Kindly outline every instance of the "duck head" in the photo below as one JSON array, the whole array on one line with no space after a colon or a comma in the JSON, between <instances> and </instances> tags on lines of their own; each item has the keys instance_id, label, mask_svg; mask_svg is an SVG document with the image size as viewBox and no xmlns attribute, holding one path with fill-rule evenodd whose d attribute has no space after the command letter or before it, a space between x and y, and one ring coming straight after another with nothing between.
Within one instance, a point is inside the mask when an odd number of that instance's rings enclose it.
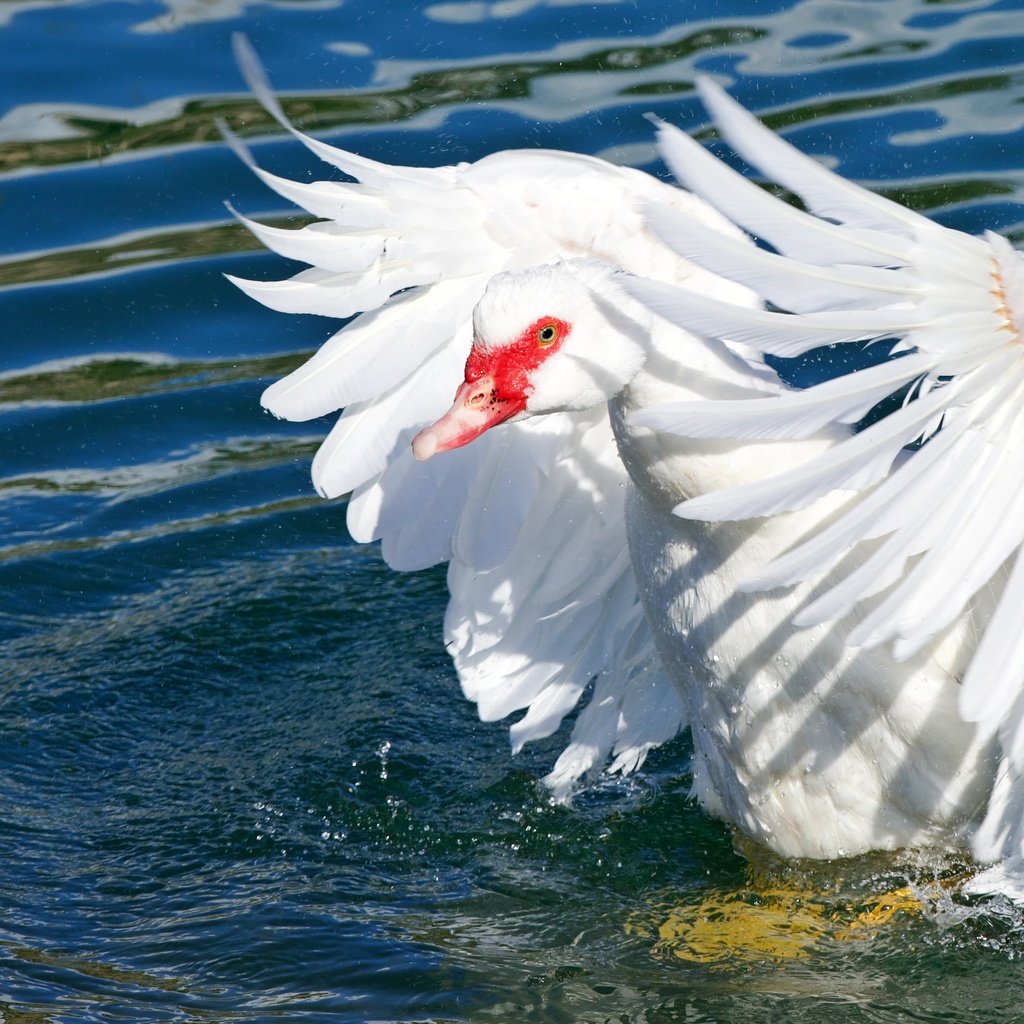
<instances>
[{"instance_id":1,"label":"duck head","mask_svg":"<svg viewBox=\"0 0 1024 1024\"><path fill-rule=\"evenodd\" d=\"M464 445L498 424L545 413L585 410L613 398L632 380L645 361L646 317L614 282L619 273L609 265L590 260L573 260L495 275L473 312L474 341L465 367L465 376L449 412L414 437L412 450L419 461Z\"/></svg>"}]
</instances>

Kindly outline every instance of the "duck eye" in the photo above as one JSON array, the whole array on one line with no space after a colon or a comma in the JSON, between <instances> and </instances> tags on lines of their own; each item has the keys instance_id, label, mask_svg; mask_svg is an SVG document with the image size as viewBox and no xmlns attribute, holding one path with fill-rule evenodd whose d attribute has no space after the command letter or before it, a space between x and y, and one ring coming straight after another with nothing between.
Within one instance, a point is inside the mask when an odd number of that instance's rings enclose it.
<instances>
[{"instance_id":1,"label":"duck eye","mask_svg":"<svg viewBox=\"0 0 1024 1024\"><path fill-rule=\"evenodd\" d=\"M551 346L556 340L558 336L558 330L554 324L547 324L538 330L537 335L537 342L538 346L543 348Z\"/></svg>"}]
</instances>

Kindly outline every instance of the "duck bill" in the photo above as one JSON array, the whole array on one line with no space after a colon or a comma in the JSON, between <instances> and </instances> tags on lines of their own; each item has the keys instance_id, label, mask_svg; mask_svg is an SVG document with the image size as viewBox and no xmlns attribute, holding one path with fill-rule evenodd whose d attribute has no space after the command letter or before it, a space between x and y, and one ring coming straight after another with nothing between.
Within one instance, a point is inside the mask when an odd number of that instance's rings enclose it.
<instances>
[{"instance_id":1,"label":"duck bill","mask_svg":"<svg viewBox=\"0 0 1024 1024\"><path fill-rule=\"evenodd\" d=\"M464 446L491 428L513 417L525 408L525 401L496 398L493 378L485 377L472 382L465 382L460 386L451 409L435 423L419 432L413 440L412 447L415 458L421 462L436 454Z\"/></svg>"}]
</instances>

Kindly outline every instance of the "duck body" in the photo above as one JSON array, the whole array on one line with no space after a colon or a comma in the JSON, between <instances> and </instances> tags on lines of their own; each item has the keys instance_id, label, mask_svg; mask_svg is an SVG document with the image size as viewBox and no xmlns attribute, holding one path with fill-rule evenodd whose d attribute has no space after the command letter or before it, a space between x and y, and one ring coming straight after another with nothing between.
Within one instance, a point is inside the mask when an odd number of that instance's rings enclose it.
<instances>
[{"instance_id":1,"label":"duck body","mask_svg":"<svg viewBox=\"0 0 1024 1024\"><path fill-rule=\"evenodd\" d=\"M610 759L612 771L634 771L652 748L689 726L694 748L694 793L706 809L783 856L825 858L917 846L967 850L992 818L993 788L1010 807L1013 778L995 736L961 714L959 682L979 641L971 616L962 616L908 655L848 644L850 628L882 599L874 595L841 618L796 628L802 608L851 572L841 558L780 588L750 587L761 568L846 520L852 491L832 487L757 517L679 514L696 500L800 473L849 443L851 419L822 414L785 442L659 427L650 410L685 408L712 423L722 407L788 399L789 391L744 342L672 322L661 299L629 284L642 278L742 316L759 313L758 276L731 282L722 276L717 245L754 251L743 232L703 201L640 172L554 152L503 153L451 169L392 168L296 134L305 146L360 182L289 183L251 165L270 186L323 220L292 232L245 222L270 248L313 267L287 282L237 282L248 294L276 310L355 318L293 374L269 388L263 402L276 415L302 420L345 408L312 466L315 484L326 497L348 495L348 530L360 543L381 539L384 557L397 570L449 562L445 639L464 691L487 721L523 712L511 728L513 747L551 734L591 688L565 749L545 782L559 800ZM292 131L250 55L240 60L260 101ZM680 253L656 227L663 220L693 231L700 253ZM878 283L859 269L855 285L829 283L830 293Z\"/></svg>"},{"instance_id":2,"label":"duck body","mask_svg":"<svg viewBox=\"0 0 1024 1024\"><path fill-rule=\"evenodd\" d=\"M681 519L672 510L688 498L796 468L850 436L846 429L829 425L810 438L788 445L704 441L675 437L631 425L634 411L674 401L713 401L751 391L748 372L719 347L690 335L681 354L679 338L653 324L645 367L608 405L617 447L632 482L626 504L626 528L639 595L663 665L684 698L694 749L694 792L704 808L786 857L831 858L911 847L965 848L984 813L996 766L994 746L958 714L959 679L977 640L970 622L962 621L909 663L896 663L887 650L853 651L845 643L845 630L832 624L794 631L791 620L814 586L806 582L782 592L743 591L740 586L756 570L832 520L849 497L831 494L806 509L773 518L717 523Z\"/></svg>"},{"instance_id":3,"label":"duck body","mask_svg":"<svg viewBox=\"0 0 1024 1024\"><path fill-rule=\"evenodd\" d=\"M686 523L673 514L662 490L638 483L627 500L626 519L632 560L642 602L664 667L684 695L694 751L694 793L704 808L785 857L831 858L912 847L966 849L985 809L995 770L994 747L958 715L958 674L974 644L964 625L909 663L896 664L886 651L850 651L841 629L830 625L793 631L792 616L806 601L810 583L779 593L748 593L738 588L754 568L790 548L793 537L827 522L838 503L820 502L810 509L760 523ZM693 454L683 449L662 463L665 469Z\"/></svg>"}]
</instances>

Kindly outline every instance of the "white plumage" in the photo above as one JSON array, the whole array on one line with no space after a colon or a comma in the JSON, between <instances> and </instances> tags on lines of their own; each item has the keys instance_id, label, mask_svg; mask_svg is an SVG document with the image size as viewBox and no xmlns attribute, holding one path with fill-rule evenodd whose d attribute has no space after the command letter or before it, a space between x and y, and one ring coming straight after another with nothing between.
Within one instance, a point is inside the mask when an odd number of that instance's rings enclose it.
<instances>
[{"instance_id":1,"label":"white plumage","mask_svg":"<svg viewBox=\"0 0 1024 1024\"><path fill-rule=\"evenodd\" d=\"M827 256L828 269L870 271L875 279L854 306L842 292L808 304L816 268L771 255L771 281L758 264L733 260L730 275L757 288L788 313L742 310L640 283L660 311L686 326L731 337L758 331L761 350L793 356L820 343L822 327L835 332L831 340L897 338L902 357L799 393L781 393L767 402L718 404L711 415L702 403L683 403L647 411L638 420L691 437L799 438L818 428L831 406L833 422L855 422L875 400L906 385L915 400L790 474L691 499L676 508L680 515L717 520L776 514L841 489L863 490L864 497L836 521L752 574L743 587L771 589L821 577L843 561L850 566L793 617L802 628L854 616L846 642L862 650L888 645L901 664L961 628L966 646L958 704L962 719L978 724L980 738L996 737L999 782L973 846L983 860L1022 856L1024 844L1020 807L1024 779L1024 562L1018 555L1024 535L1024 351L1019 319L1024 312L1024 260L1005 240L989 232L981 239L950 230L844 181L776 138L720 90L705 82L701 92L723 135L743 157L802 198L812 215L800 215L804 223L823 225L833 241L849 235L849 251ZM708 154L683 134L665 128L666 158L681 181L719 206L778 250L793 245L791 208L763 192L745 209L733 206L726 187L689 168L704 166ZM710 267L674 220L663 236L680 252ZM864 231L884 231L889 239L870 261L861 252ZM905 446L921 439L927 442L910 454Z\"/></svg>"},{"instance_id":2,"label":"white plumage","mask_svg":"<svg viewBox=\"0 0 1024 1024\"><path fill-rule=\"evenodd\" d=\"M703 203L642 173L584 156L540 151L499 153L469 165L437 169L391 168L297 135L304 144L361 183L287 181L257 167L239 142L231 143L268 186L324 221L293 232L261 232L268 247L313 262L314 268L285 283L237 282L247 293L275 309L338 316L360 313L304 366L267 390L263 402L274 414L299 421L346 408L313 463L314 484L325 497L350 493L347 525L361 543L381 539L384 558L396 569L417 569L449 560L445 638L465 692L488 721L523 712L511 729L514 749L553 732L592 682L592 697L578 717L568 746L547 780L556 795L565 797L579 778L612 758L614 770L633 770L652 748L684 728L682 700L660 666L646 620L641 613L624 531L625 471L616 454L604 408L519 423L427 465L416 463L409 448L413 433L447 408L471 344L471 312L493 274L583 254L626 265L638 273L703 274L680 259L644 226L643 209L651 201L689 213L741 236ZM240 42L238 58L261 102L287 126L252 53ZM324 237L338 239L338 252L325 257ZM711 290L723 295L740 290L716 281Z\"/></svg>"},{"instance_id":3,"label":"white plumage","mask_svg":"<svg viewBox=\"0 0 1024 1024\"><path fill-rule=\"evenodd\" d=\"M737 150L806 200L807 214L776 200L669 126L659 126L661 152L693 195L592 158L543 151L499 153L473 164L432 170L381 165L294 134L317 154L361 183L295 184L256 169L269 186L324 220L293 232L250 226L269 247L313 266L289 282L238 284L271 308L355 317L303 367L268 389L263 402L275 414L301 420L346 407L314 462L314 482L326 496L349 493L348 528L359 541L381 540L388 564L408 570L450 560L446 639L466 694L488 721L523 711L512 729L514 747L555 730L592 682L591 696L547 782L559 797L611 755L613 770L632 771L651 748L690 724L695 750L695 792L706 807L784 855L825 857L924 844L973 849L985 860L1019 853L1024 664L1016 591L1024 588L1024 569L1012 574L959 696L978 633L974 618L1022 537L1017 339L1010 309L1024 309L1021 261L1004 242L953 233L836 177L768 133L710 85L705 98ZM423 463L413 459L411 438L448 408L472 346L474 359L510 351L553 317L570 330L530 373L523 405L510 422ZM901 357L805 391L790 391L760 360L756 351L792 355L832 341L900 337ZM874 404L909 382L916 400L858 434L850 429ZM464 422L453 411L417 441L421 457L445 447ZM244 45L239 58L263 104L288 126ZM776 252L755 247L731 221L768 242ZM755 292L790 313L764 311Z\"/></svg>"}]
</instances>

